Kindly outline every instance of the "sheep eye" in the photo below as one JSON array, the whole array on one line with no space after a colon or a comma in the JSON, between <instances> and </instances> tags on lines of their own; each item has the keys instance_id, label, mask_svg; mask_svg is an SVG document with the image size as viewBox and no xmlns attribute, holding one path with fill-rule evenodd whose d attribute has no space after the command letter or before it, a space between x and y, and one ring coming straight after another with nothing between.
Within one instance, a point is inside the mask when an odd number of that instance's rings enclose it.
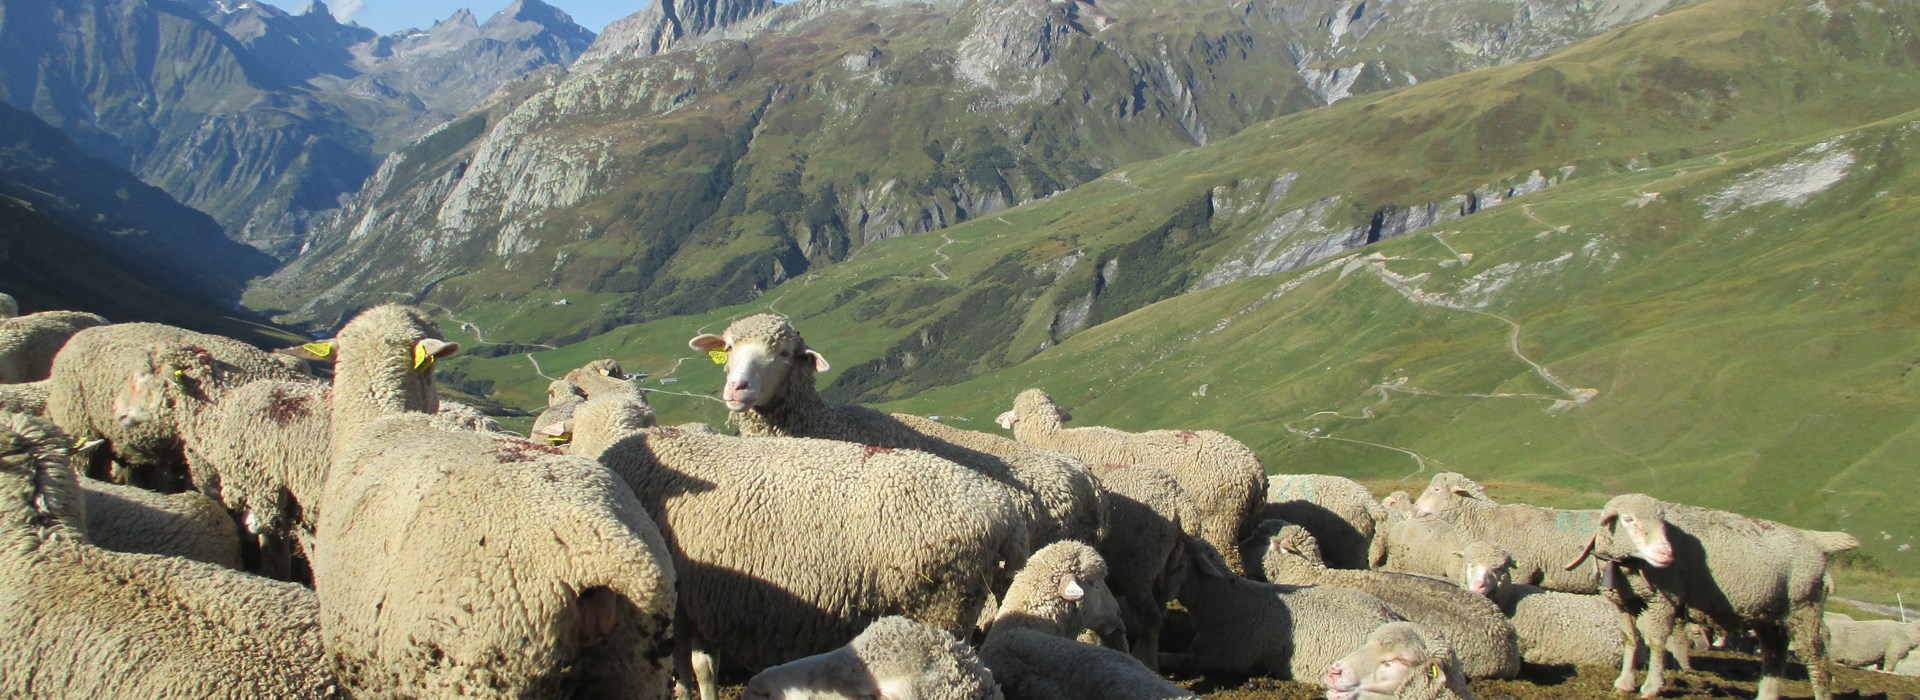
<instances>
[{"instance_id":1,"label":"sheep eye","mask_svg":"<svg viewBox=\"0 0 1920 700\"><path fill-rule=\"evenodd\" d=\"M792 354L790 350L782 350L778 353L781 358L789 358Z\"/></svg>"},{"instance_id":2,"label":"sheep eye","mask_svg":"<svg viewBox=\"0 0 1920 700\"><path fill-rule=\"evenodd\" d=\"M1632 523L1636 521L1633 516L1627 516L1622 519L1628 523Z\"/></svg>"}]
</instances>

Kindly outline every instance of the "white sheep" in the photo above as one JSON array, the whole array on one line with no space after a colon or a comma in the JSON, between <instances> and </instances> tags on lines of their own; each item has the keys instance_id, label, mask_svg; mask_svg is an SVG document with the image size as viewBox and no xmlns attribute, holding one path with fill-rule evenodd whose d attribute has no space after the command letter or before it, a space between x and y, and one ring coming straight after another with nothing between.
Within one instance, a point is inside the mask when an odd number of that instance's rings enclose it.
<instances>
[{"instance_id":1,"label":"white sheep","mask_svg":"<svg viewBox=\"0 0 1920 700\"><path fill-rule=\"evenodd\" d=\"M95 314L70 311L46 311L27 315L8 317L0 316L0 384L37 382L48 378L55 356L71 337L82 330L107 324L107 320Z\"/></svg>"},{"instance_id":2,"label":"white sheep","mask_svg":"<svg viewBox=\"0 0 1920 700\"><path fill-rule=\"evenodd\" d=\"M1045 449L1061 451L1092 464L1140 464L1160 467L1172 473L1200 511L1202 537L1214 545L1235 572L1245 572L1237 547L1247 517L1255 510L1267 489L1268 477L1256 454L1237 440L1218 431L1162 430L1127 432L1105 427L1064 428L1063 423L1071 417L1040 389L1027 389L1016 397L1013 408L996 418L1001 428L1010 429L1021 443Z\"/></svg>"},{"instance_id":3,"label":"white sheep","mask_svg":"<svg viewBox=\"0 0 1920 700\"><path fill-rule=\"evenodd\" d=\"M831 651L771 667L753 676L743 691L743 700L868 700L876 697L918 700L1004 700L990 670L980 660L974 650L944 630L899 615L877 619L847 645Z\"/></svg>"},{"instance_id":4,"label":"white sheep","mask_svg":"<svg viewBox=\"0 0 1920 700\"><path fill-rule=\"evenodd\" d=\"M1265 505L1259 507L1259 515L1253 522L1264 520L1281 520L1301 526L1313 535L1322 548L1322 554L1328 566L1345 569L1372 569L1370 550L1378 528L1383 527L1388 517L1386 510L1364 486L1348 478L1330 475L1302 474L1271 476L1265 492Z\"/></svg>"},{"instance_id":5,"label":"white sheep","mask_svg":"<svg viewBox=\"0 0 1920 700\"><path fill-rule=\"evenodd\" d=\"M717 691L716 663L755 671L845 644L872 621L889 614L903 614L955 634L963 634L976 624L991 593L1005 588L1009 573L1029 555L1024 520L1003 488L973 471L925 453L806 438L742 438L652 427L624 437L601 453L600 461L622 477L666 536L679 577L679 605L675 612L675 659L683 692L711 700ZM588 431L585 414L575 412L576 431ZM604 396L589 400L583 408L608 399Z\"/></svg>"},{"instance_id":6,"label":"white sheep","mask_svg":"<svg viewBox=\"0 0 1920 700\"><path fill-rule=\"evenodd\" d=\"M1159 638L1168 605L1175 597L1186 568L1185 542L1189 537L1200 537L1198 511L1171 473L1153 466L1097 465L1095 471L1108 491L1109 525L1108 534L1095 545L1109 566L1108 584L1121 605L1120 612L1126 627L1128 646L1134 656L1150 669L1158 669Z\"/></svg>"},{"instance_id":7,"label":"white sheep","mask_svg":"<svg viewBox=\"0 0 1920 700\"><path fill-rule=\"evenodd\" d=\"M239 532L233 520L219 503L197 492L162 494L134 487L117 485L82 477L81 482L86 502L86 531L90 541L101 548L121 552L175 556L236 569L242 566Z\"/></svg>"},{"instance_id":8,"label":"white sheep","mask_svg":"<svg viewBox=\"0 0 1920 700\"><path fill-rule=\"evenodd\" d=\"M1589 555L1619 569L1619 575L1608 575L1608 595L1624 614L1633 614L1634 624L1622 626L1628 637L1616 690L1632 692L1636 652L1641 640L1668 640L1685 610L1698 613L1725 629L1753 628L1761 639L1762 671L1758 697L1767 700L1778 697L1790 641L1806 664L1816 698L1829 698L1830 672L1821 613L1826 593L1826 567L1829 554L1858 548L1859 540L1845 533L1808 531L1737 514L1663 502L1642 494L1626 494L1609 500L1584 547L1567 567L1572 568ZM1646 680L1639 688L1642 697L1656 697L1664 687L1665 654L1650 654Z\"/></svg>"},{"instance_id":9,"label":"white sheep","mask_svg":"<svg viewBox=\"0 0 1920 700\"><path fill-rule=\"evenodd\" d=\"M1325 700L1475 700L1475 696L1465 682L1447 640L1411 622L1393 622L1378 626L1368 637L1365 643L1327 668L1323 679L1328 689Z\"/></svg>"},{"instance_id":10,"label":"white sheep","mask_svg":"<svg viewBox=\"0 0 1920 700\"><path fill-rule=\"evenodd\" d=\"M1105 583L1106 563L1090 546L1075 542L1056 542L1036 552L1013 582L980 648L980 656L991 670L1008 700L1157 700L1196 697L1166 681L1126 653L1074 640L1080 633L1118 624L1117 603Z\"/></svg>"},{"instance_id":11,"label":"white sheep","mask_svg":"<svg viewBox=\"0 0 1920 700\"><path fill-rule=\"evenodd\" d=\"M1920 644L1920 623L1907 623L1890 620L1859 621L1842 619L1830 613L1826 617L1825 623L1830 635L1829 648L1836 663L1859 668L1875 668L1892 673Z\"/></svg>"},{"instance_id":12,"label":"white sheep","mask_svg":"<svg viewBox=\"0 0 1920 700\"><path fill-rule=\"evenodd\" d=\"M1331 568L1322 560L1315 537L1301 526L1271 519L1257 526L1252 539L1264 553L1259 563L1269 581L1291 585L1333 586L1357 590L1380 599L1401 616L1449 639L1463 672L1471 678L1512 678L1520 672L1522 651L1514 629L1496 605L1486 597L1440 579L1399 573Z\"/></svg>"},{"instance_id":13,"label":"white sheep","mask_svg":"<svg viewBox=\"0 0 1920 700\"><path fill-rule=\"evenodd\" d=\"M1416 502L1414 515L1434 515L1452 524L1468 537L1485 541L1506 551L1513 558L1512 581L1559 591L1590 594L1600 592L1601 566L1597 563L1570 568L1563 566L1573 552L1584 544L1601 516L1599 510L1570 510L1543 508L1526 504L1502 504L1494 502L1478 484L1457 473L1448 472L1435 475Z\"/></svg>"},{"instance_id":14,"label":"white sheep","mask_svg":"<svg viewBox=\"0 0 1920 700\"><path fill-rule=\"evenodd\" d=\"M43 419L0 413L0 637L8 641L7 653L0 660L0 697L322 698L336 695L335 683L321 651L315 596L305 588L181 558L107 551L91 544L84 531L85 503L76 474L69 467L68 438Z\"/></svg>"},{"instance_id":15,"label":"white sheep","mask_svg":"<svg viewBox=\"0 0 1920 700\"><path fill-rule=\"evenodd\" d=\"M1162 653L1161 668L1198 673L1222 672L1243 675L1259 675L1307 681L1318 678L1324 669L1347 653L1365 643L1368 633L1379 625L1402 618L1377 598L1357 591L1335 587L1291 586L1254 581L1234 575L1207 541L1195 539L1188 542L1189 567L1177 597L1190 613L1195 633L1188 653Z\"/></svg>"},{"instance_id":16,"label":"white sheep","mask_svg":"<svg viewBox=\"0 0 1920 700\"><path fill-rule=\"evenodd\" d=\"M1008 438L964 430L916 416L884 413L870 408L826 402L815 388L815 375L830 368L825 357L807 345L798 332L784 317L762 314L733 321L722 336L703 334L688 341L691 347L724 358L727 376L722 396L742 437L786 436L830 439L888 448L921 450L977 470L1024 497L1018 504L1029 517L1029 531L1035 546L1063 539L1097 542L1107 526L1104 491L1083 463L1059 453L1035 449Z\"/></svg>"},{"instance_id":17,"label":"white sheep","mask_svg":"<svg viewBox=\"0 0 1920 700\"><path fill-rule=\"evenodd\" d=\"M1376 569L1429 576L1450 580L1478 594L1490 597L1499 586L1512 580L1513 560L1504 549L1467 535L1451 523L1431 515L1405 515L1395 510L1389 510L1387 520L1380 524L1374 535L1371 558Z\"/></svg>"},{"instance_id":18,"label":"white sheep","mask_svg":"<svg viewBox=\"0 0 1920 700\"><path fill-rule=\"evenodd\" d=\"M329 349L336 359L329 472L325 482L312 561L325 649L345 685L356 694L421 696L486 695L617 695L662 699L670 692L667 637L674 607L674 571L664 542L641 504L617 477L593 460L562 455L554 448L507 436L443 429L432 421L439 404L432 366L459 347L444 341L425 314L408 306L386 305L363 311L344 327Z\"/></svg>"}]
</instances>

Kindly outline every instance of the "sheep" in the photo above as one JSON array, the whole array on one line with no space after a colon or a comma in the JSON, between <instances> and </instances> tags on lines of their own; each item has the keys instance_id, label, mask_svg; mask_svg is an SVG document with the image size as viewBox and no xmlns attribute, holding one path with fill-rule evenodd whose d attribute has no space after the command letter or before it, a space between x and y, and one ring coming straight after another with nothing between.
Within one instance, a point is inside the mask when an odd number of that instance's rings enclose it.
<instances>
[{"instance_id":1,"label":"sheep","mask_svg":"<svg viewBox=\"0 0 1920 700\"><path fill-rule=\"evenodd\" d=\"M176 556L235 569L241 568L241 549L238 529L226 510L217 502L197 492L162 494L133 487L117 485L82 477L81 483L86 503L86 531L90 541L100 548L122 552Z\"/></svg>"},{"instance_id":2,"label":"sheep","mask_svg":"<svg viewBox=\"0 0 1920 700\"><path fill-rule=\"evenodd\" d=\"M875 621L849 643L837 649L772 667L752 676L743 692L743 700L864 700L870 698L912 698L916 700L1004 700L990 670L980 660L974 650L944 630L899 616L888 616Z\"/></svg>"},{"instance_id":3,"label":"sheep","mask_svg":"<svg viewBox=\"0 0 1920 700\"><path fill-rule=\"evenodd\" d=\"M77 333L53 360L46 415L67 432L78 437L101 437L109 440L112 451L96 454L96 462L109 456L133 470L129 474L163 490L180 490L179 475L169 470L185 461L177 429L181 423L170 415L171 407L160 403L157 416L128 416L129 407L116 405L115 398L127 384L180 381L181 389L202 394L260 379L298 380L306 375L273 356L238 341L158 324L132 323L92 327ZM183 376L177 378L161 368L191 363L206 365L210 370L201 384Z\"/></svg>"},{"instance_id":4,"label":"sheep","mask_svg":"<svg viewBox=\"0 0 1920 700\"><path fill-rule=\"evenodd\" d=\"M744 438L688 432L672 428L647 428L623 437L600 454L600 461L625 481L665 535L679 579L679 604L674 613L675 661L684 697L716 698L715 662L754 671L845 644L870 622L889 614L903 614L955 634L966 633L979 619L990 593L1006 588L1008 573L1026 560L1029 550L1024 520L1006 491L980 474L926 453L807 438ZM582 407L609 400L602 395Z\"/></svg>"},{"instance_id":5,"label":"sheep","mask_svg":"<svg viewBox=\"0 0 1920 700\"><path fill-rule=\"evenodd\" d=\"M0 317L0 384L35 382L48 379L54 358L71 337L82 330L107 324L107 319L95 314L70 311L46 311L22 316Z\"/></svg>"},{"instance_id":6,"label":"sheep","mask_svg":"<svg viewBox=\"0 0 1920 700\"><path fill-rule=\"evenodd\" d=\"M638 500L608 469L591 460L560 455L555 448L503 435L448 430L432 422L439 403L432 366L457 350L418 308L384 304L358 314L327 347L335 361L328 470L323 489L312 561L325 651L344 685L355 694L443 697L461 695L665 697L669 691L666 643L675 603L675 573L664 541Z\"/></svg>"},{"instance_id":7,"label":"sheep","mask_svg":"<svg viewBox=\"0 0 1920 700\"><path fill-rule=\"evenodd\" d=\"M1636 651L1641 639L1668 640L1683 611L1692 610L1726 629L1754 628L1760 639L1762 671L1758 698L1777 698L1790 641L1807 664L1816 699L1829 698L1830 674L1822 616L1828 555L1858 547L1859 541L1846 533L1808 531L1732 513L1663 502L1643 494L1625 494L1609 500L1586 543L1567 569L1591 556L1619 569L1619 575L1610 575L1607 596L1620 608L1626 644L1616 690L1632 692ZM1639 689L1643 697L1656 697L1664 686L1665 655L1650 654L1646 679Z\"/></svg>"},{"instance_id":8,"label":"sheep","mask_svg":"<svg viewBox=\"0 0 1920 700\"><path fill-rule=\"evenodd\" d=\"M462 430L483 433L507 434L497 420L474 407L461 403L443 400L434 415L434 422L441 427L452 430Z\"/></svg>"},{"instance_id":9,"label":"sheep","mask_svg":"<svg viewBox=\"0 0 1920 700\"><path fill-rule=\"evenodd\" d=\"M1371 632L1364 644L1327 668L1323 679L1328 689L1325 700L1475 700L1475 696L1466 684L1446 639L1433 634L1410 622L1393 622L1380 626Z\"/></svg>"},{"instance_id":10,"label":"sheep","mask_svg":"<svg viewBox=\"0 0 1920 700\"><path fill-rule=\"evenodd\" d=\"M8 384L0 384L0 411L39 416L45 415L49 388L51 384L51 380L42 380L37 382Z\"/></svg>"},{"instance_id":11,"label":"sheep","mask_svg":"<svg viewBox=\"0 0 1920 700\"><path fill-rule=\"evenodd\" d=\"M1203 536L1225 557L1234 572L1246 571L1237 547L1247 517L1256 509L1268 487L1268 477L1256 454L1239 441L1216 431L1160 430L1132 433L1104 427L1063 428L1062 423L1070 418L1044 391L1029 388L1016 397L1013 408L995 419L1002 428L1012 430L1018 442L1045 449L1057 450L1092 463L1149 464L1171 471L1200 511Z\"/></svg>"},{"instance_id":12,"label":"sheep","mask_svg":"<svg viewBox=\"0 0 1920 700\"><path fill-rule=\"evenodd\" d=\"M1491 500L1479 485L1459 473L1448 472L1435 475L1415 503L1414 515L1434 515L1452 524L1468 537L1485 541L1507 551L1514 561L1512 581L1564 592L1590 594L1600 592L1601 567L1598 563L1570 569L1562 566L1571 552L1582 546L1600 516L1600 511L1550 509L1524 504L1498 504Z\"/></svg>"},{"instance_id":13,"label":"sheep","mask_svg":"<svg viewBox=\"0 0 1920 700\"><path fill-rule=\"evenodd\" d=\"M15 414L0 414L0 549L0 637L8 640L8 651L0 661L0 697L322 698L336 695L336 686L321 652L315 595L307 589L181 558L107 551L92 544L84 531L86 505L76 473L69 467L68 438L46 420Z\"/></svg>"},{"instance_id":14,"label":"sheep","mask_svg":"<svg viewBox=\"0 0 1920 700\"><path fill-rule=\"evenodd\" d=\"M1512 579L1513 559L1504 549L1467 535L1450 523L1430 515L1402 515L1396 511L1389 511L1389 517L1374 534L1371 557L1374 569L1415 574L1447 579L1483 596L1491 596L1498 586Z\"/></svg>"},{"instance_id":15,"label":"sheep","mask_svg":"<svg viewBox=\"0 0 1920 700\"><path fill-rule=\"evenodd\" d=\"M1471 592L1445 581L1411 574L1329 568L1322 560L1315 537L1301 526L1270 519L1257 526L1252 540L1258 549L1265 549L1260 565L1269 581L1291 585L1335 586L1360 591L1378 598L1401 616L1447 638L1460 661L1461 670L1470 678L1513 678L1521 669L1521 650L1514 629L1497 606L1484 595Z\"/></svg>"},{"instance_id":16,"label":"sheep","mask_svg":"<svg viewBox=\"0 0 1920 700\"><path fill-rule=\"evenodd\" d=\"M1831 636L1828 645L1834 662L1857 668L1877 668L1882 671L1893 672L1920 644L1920 623L1906 623L1889 620L1856 621L1828 613L1824 622Z\"/></svg>"},{"instance_id":17,"label":"sheep","mask_svg":"<svg viewBox=\"0 0 1920 700\"><path fill-rule=\"evenodd\" d=\"M1196 697L1168 682L1125 653L1075 641L1076 634L1118 623L1116 601L1105 583L1106 563L1094 549L1078 542L1057 542L1037 551L1015 579L980 648L980 656L992 672L1008 700L1117 699L1153 700Z\"/></svg>"},{"instance_id":18,"label":"sheep","mask_svg":"<svg viewBox=\"0 0 1920 700\"><path fill-rule=\"evenodd\" d=\"M1189 567L1177 597L1191 615L1195 633L1188 653L1162 653L1161 668L1197 673L1219 672L1310 681L1352 649L1364 645L1368 633L1383 623L1403 619L1379 599L1361 592L1337 587L1291 586L1253 581L1232 574L1208 542L1195 538L1187 543Z\"/></svg>"},{"instance_id":19,"label":"sheep","mask_svg":"<svg viewBox=\"0 0 1920 700\"><path fill-rule=\"evenodd\" d=\"M1404 515L1410 515L1412 511L1414 500L1410 494L1403 490L1396 490L1380 500L1380 504L1389 511Z\"/></svg>"},{"instance_id":20,"label":"sheep","mask_svg":"<svg viewBox=\"0 0 1920 700\"><path fill-rule=\"evenodd\" d=\"M535 418L529 436L536 439L544 438L565 438L566 434L563 426L574 410L588 398L584 390L566 379L555 379L550 382L547 389L547 407Z\"/></svg>"},{"instance_id":21,"label":"sheep","mask_svg":"<svg viewBox=\"0 0 1920 700\"><path fill-rule=\"evenodd\" d=\"M1184 576L1186 538L1200 536L1198 511L1168 471L1150 466L1104 465L1094 468L1108 492L1108 531L1096 546L1110 567L1109 586L1118 600L1130 650L1147 668L1157 670L1160 631L1166 614L1166 605L1177 595L1177 585Z\"/></svg>"},{"instance_id":22,"label":"sheep","mask_svg":"<svg viewBox=\"0 0 1920 700\"><path fill-rule=\"evenodd\" d=\"M1527 664L1617 666L1622 662L1624 644L1617 607L1604 595L1563 593L1524 584L1503 585L1493 597L1518 635L1522 659ZM1685 668L1690 664L1691 640L1687 630L1677 627L1666 643L1666 650Z\"/></svg>"},{"instance_id":23,"label":"sheep","mask_svg":"<svg viewBox=\"0 0 1920 700\"><path fill-rule=\"evenodd\" d=\"M1369 569L1372 563L1370 549L1378 528L1383 526L1388 518L1386 510L1365 487L1350 479L1328 475L1304 474L1271 477L1265 492L1265 503L1254 522L1270 519L1281 520L1299 525L1311 533L1322 546L1322 554L1328 566L1345 569Z\"/></svg>"},{"instance_id":24,"label":"sheep","mask_svg":"<svg viewBox=\"0 0 1920 700\"><path fill-rule=\"evenodd\" d=\"M959 429L920 417L885 413L870 408L826 402L815 388L815 375L830 368L824 356L808 346L786 318L763 313L733 321L722 336L703 334L689 340L690 347L724 359L727 375L722 397L742 437L782 436L833 439L887 448L921 450L977 470L1016 492L1017 503L1028 516L1031 540L1038 546L1065 538L1097 543L1107 526L1104 492L1085 465L1065 455L1034 449L1007 438Z\"/></svg>"}]
</instances>

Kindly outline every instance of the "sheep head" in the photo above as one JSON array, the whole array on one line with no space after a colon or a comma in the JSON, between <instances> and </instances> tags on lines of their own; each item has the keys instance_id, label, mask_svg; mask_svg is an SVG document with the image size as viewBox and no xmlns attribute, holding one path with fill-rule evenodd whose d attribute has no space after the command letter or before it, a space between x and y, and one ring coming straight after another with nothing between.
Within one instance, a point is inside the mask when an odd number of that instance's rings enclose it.
<instances>
[{"instance_id":1,"label":"sheep head","mask_svg":"<svg viewBox=\"0 0 1920 700\"><path fill-rule=\"evenodd\" d=\"M1024 626L1042 626L1054 635L1072 638L1084 630L1091 630L1108 646L1125 650L1125 636L1117 601L1107 584L1108 564L1092 547L1075 541L1062 541L1048 545L1032 555L1012 583L994 625L1010 622Z\"/></svg>"},{"instance_id":2,"label":"sheep head","mask_svg":"<svg viewBox=\"0 0 1920 700\"><path fill-rule=\"evenodd\" d=\"M1511 583L1511 570L1515 563L1506 550L1481 540L1469 541L1461 550L1451 553L1459 560L1460 572L1457 583L1471 592L1492 598Z\"/></svg>"},{"instance_id":3,"label":"sheep head","mask_svg":"<svg viewBox=\"0 0 1920 700\"><path fill-rule=\"evenodd\" d=\"M1320 549L1314 536L1302 526L1276 519L1267 519L1252 528L1252 534L1241 544L1249 560L1258 559L1267 581L1275 583L1294 583L1311 579L1310 570L1326 568Z\"/></svg>"},{"instance_id":4,"label":"sheep head","mask_svg":"<svg viewBox=\"0 0 1920 700\"><path fill-rule=\"evenodd\" d=\"M1493 503L1481 486L1459 473L1447 472L1434 475L1427 488L1413 504L1413 514L1447 514L1469 505L1470 501Z\"/></svg>"},{"instance_id":5,"label":"sheep head","mask_svg":"<svg viewBox=\"0 0 1920 700\"><path fill-rule=\"evenodd\" d=\"M1328 689L1326 700L1387 700L1395 698L1426 698L1471 697L1465 690L1450 645L1441 637L1428 637L1416 624L1402 621L1385 624L1376 629L1362 646L1328 667L1323 680Z\"/></svg>"},{"instance_id":6,"label":"sheep head","mask_svg":"<svg viewBox=\"0 0 1920 700\"><path fill-rule=\"evenodd\" d=\"M156 423L171 423L183 405L203 406L212 400L210 393L222 373L218 362L203 348L186 344L168 343L151 348L148 352L145 367L129 372L111 402L115 421L127 428Z\"/></svg>"},{"instance_id":7,"label":"sheep head","mask_svg":"<svg viewBox=\"0 0 1920 700\"><path fill-rule=\"evenodd\" d=\"M865 700L873 697L894 700L983 700L1000 697L991 674L970 647L944 631L900 616L878 619L845 647L766 669L749 680L742 697L748 700Z\"/></svg>"},{"instance_id":8,"label":"sheep head","mask_svg":"<svg viewBox=\"0 0 1920 700\"><path fill-rule=\"evenodd\" d=\"M309 359L335 362L336 411L366 401L377 405L381 414L405 412L437 413L439 402L432 371L436 362L456 354L460 345L443 340L438 327L419 309L390 303L363 311L343 327L336 338L289 349ZM355 411L347 414L370 418Z\"/></svg>"},{"instance_id":9,"label":"sheep head","mask_svg":"<svg viewBox=\"0 0 1920 700\"><path fill-rule=\"evenodd\" d=\"M1041 389L1032 388L1021 392L1016 398L1012 409L999 415L995 420L1003 429L1016 430L1017 425L1040 430L1059 430L1064 422L1071 421L1071 415L1066 410L1059 408L1052 398Z\"/></svg>"},{"instance_id":10,"label":"sheep head","mask_svg":"<svg viewBox=\"0 0 1920 700\"><path fill-rule=\"evenodd\" d=\"M813 373L828 371L830 365L824 356L807 346L796 329L783 316L760 314L733 321L723 335L701 334L688 341L691 348L708 353L716 363L724 364L726 375L722 398L729 410L735 413L761 406L781 392L797 375L810 382Z\"/></svg>"},{"instance_id":11,"label":"sheep head","mask_svg":"<svg viewBox=\"0 0 1920 700\"><path fill-rule=\"evenodd\" d=\"M1664 503L1644 494L1624 494L1611 499L1602 510L1593 534L1578 556L1565 567L1570 571L1590 555L1611 563L1634 558L1656 568L1668 566L1674 561L1674 550L1667 535Z\"/></svg>"}]
</instances>

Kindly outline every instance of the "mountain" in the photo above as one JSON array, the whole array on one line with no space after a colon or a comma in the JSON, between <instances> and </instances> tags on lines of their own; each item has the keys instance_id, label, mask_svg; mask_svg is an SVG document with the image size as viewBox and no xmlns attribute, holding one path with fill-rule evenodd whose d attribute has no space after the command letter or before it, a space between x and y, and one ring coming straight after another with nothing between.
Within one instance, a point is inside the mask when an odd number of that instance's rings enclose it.
<instances>
[{"instance_id":1,"label":"mountain","mask_svg":"<svg viewBox=\"0 0 1920 700\"><path fill-rule=\"evenodd\" d=\"M372 174L385 152L474 107L502 86L542 67L562 65L582 52L592 35L538 0L524 0L458 41L421 35L383 38L358 25L340 25L318 1L298 16L261 2L140 0L0 0L0 99L33 113L65 132L89 154L114 163L218 220L231 237L283 257L297 251L310 230Z\"/></svg>"},{"instance_id":2,"label":"mountain","mask_svg":"<svg viewBox=\"0 0 1920 700\"><path fill-rule=\"evenodd\" d=\"M1204 146L1114 169L1080 188L925 235L877 241L846 262L812 271L747 303L627 326L549 351L524 343L587 323L604 297L556 291L484 301L453 311L476 356L447 365L449 374L521 406L540 406L547 374L607 356L640 373L664 421L721 420L719 371L684 342L739 315L769 310L788 314L836 367L821 379L829 396L923 414L982 430L1026 386L1047 388L1086 426L1219 428L1249 443L1277 473L1339 473L1401 488L1453 469L1545 505L1595 507L1607 494L1634 491L1862 537L1840 585L1852 596L1862 571L1920 576L1920 507L1901 496L1920 431L1918 239L1910 235L1920 177L1920 8L1857 1L1707 0L1599 35L1537 60L1434 79L1255 125Z\"/></svg>"},{"instance_id":3,"label":"mountain","mask_svg":"<svg viewBox=\"0 0 1920 700\"><path fill-rule=\"evenodd\" d=\"M117 321L160 321L254 340L291 335L265 328L262 321L234 303L248 279L274 269L273 259L247 246L227 240L216 222L108 163L86 156L59 131L26 113L0 103L0 288L18 299L26 310L75 309L97 312Z\"/></svg>"},{"instance_id":4,"label":"mountain","mask_svg":"<svg viewBox=\"0 0 1920 700\"><path fill-rule=\"evenodd\" d=\"M1463 70L1518 60L1664 8L1661 2L1474 2L1382 7L1289 0L1138 2L812 0L773 7L744 0L741 5L663 2L608 29L565 79L516 103L458 121L393 154L342 213L288 267L250 292L250 304L286 311L288 320L325 322L372 300L415 294L456 309L551 290L592 301L597 314L542 341L572 341L632 322L735 304L881 239L932 231L1067 190L1126 164L1211 142L1265 119Z\"/></svg>"}]
</instances>

